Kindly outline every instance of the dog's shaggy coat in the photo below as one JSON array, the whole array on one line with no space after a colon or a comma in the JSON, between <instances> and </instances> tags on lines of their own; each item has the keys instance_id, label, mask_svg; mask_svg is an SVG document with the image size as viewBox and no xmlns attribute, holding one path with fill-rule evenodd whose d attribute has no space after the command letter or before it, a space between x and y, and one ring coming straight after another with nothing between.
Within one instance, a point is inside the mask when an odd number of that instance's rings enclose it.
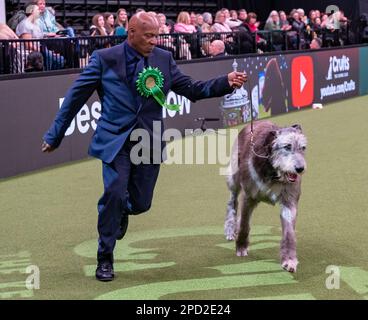
<instances>
[{"instance_id":1,"label":"dog's shaggy coat","mask_svg":"<svg viewBox=\"0 0 368 320\"><path fill-rule=\"evenodd\" d=\"M306 169L306 164L304 156L307 142L299 125L281 128L268 121L254 122L253 145L251 141L251 129L250 124L240 132L233 147L227 182L230 193L230 199L228 203L225 224L225 235L228 240L236 240L236 255L241 256L248 256L250 224L250 219L253 211L257 204L262 201L272 204L280 203L281 209L282 238L280 252L282 267L290 272L296 272L298 262L296 252L296 244L295 227L298 203L301 192L301 175ZM237 210L240 214L237 220Z\"/></svg>"}]
</instances>

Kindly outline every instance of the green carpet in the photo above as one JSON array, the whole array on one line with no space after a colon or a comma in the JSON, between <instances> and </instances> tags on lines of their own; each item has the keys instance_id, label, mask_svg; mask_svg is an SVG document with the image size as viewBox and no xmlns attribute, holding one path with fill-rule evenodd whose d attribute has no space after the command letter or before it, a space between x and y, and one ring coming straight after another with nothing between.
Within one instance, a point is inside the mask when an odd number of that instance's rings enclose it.
<instances>
[{"instance_id":1,"label":"green carpet","mask_svg":"<svg viewBox=\"0 0 368 320\"><path fill-rule=\"evenodd\" d=\"M289 274L280 268L278 258L280 235L279 208L260 204L255 212L252 224L250 255L246 258L235 257L234 242L227 242L223 235L223 223L228 195L224 177L219 174L220 165L164 165L161 169L152 207L149 213L131 217L127 237L118 243L115 252L116 281L102 284L94 279L97 239L96 223L97 217L96 203L102 192L101 165L98 160L87 160L5 180L0 181L0 299L368 299L368 199L367 192L368 134L367 117L368 97L361 97L328 105L322 110L306 110L273 118L274 122L281 125L301 124L309 142L307 152L308 170L303 179L303 192L300 203L297 229L299 266L297 274ZM40 288L26 289L26 279L34 274L34 269L26 269L32 265L38 267L40 272Z\"/></svg>"}]
</instances>

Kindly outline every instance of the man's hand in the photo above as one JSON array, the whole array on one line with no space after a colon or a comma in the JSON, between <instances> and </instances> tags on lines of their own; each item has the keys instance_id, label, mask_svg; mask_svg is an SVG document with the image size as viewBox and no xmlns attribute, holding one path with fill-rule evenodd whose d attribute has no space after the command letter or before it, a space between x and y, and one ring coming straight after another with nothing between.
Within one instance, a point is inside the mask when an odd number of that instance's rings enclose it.
<instances>
[{"instance_id":1,"label":"man's hand","mask_svg":"<svg viewBox=\"0 0 368 320\"><path fill-rule=\"evenodd\" d=\"M237 89L243 86L243 84L247 81L247 77L246 73L242 72L233 72L228 74L228 78L229 84L232 88Z\"/></svg>"},{"instance_id":2,"label":"man's hand","mask_svg":"<svg viewBox=\"0 0 368 320\"><path fill-rule=\"evenodd\" d=\"M46 152L49 153L55 150L55 148L51 146L47 143L44 141L41 148L42 152Z\"/></svg>"}]
</instances>

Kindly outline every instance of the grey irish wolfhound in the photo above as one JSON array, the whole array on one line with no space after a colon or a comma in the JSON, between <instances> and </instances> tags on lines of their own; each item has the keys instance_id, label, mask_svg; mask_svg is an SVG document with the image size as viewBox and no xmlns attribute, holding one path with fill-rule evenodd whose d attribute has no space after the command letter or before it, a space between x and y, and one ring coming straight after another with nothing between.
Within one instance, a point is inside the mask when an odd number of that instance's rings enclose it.
<instances>
[{"instance_id":1,"label":"grey irish wolfhound","mask_svg":"<svg viewBox=\"0 0 368 320\"><path fill-rule=\"evenodd\" d=\"M281 128L268 121L254 122L253 142L251 142L251 129L249 125L240 132L233 147L227 182L231 195L228 203L225 224L225 235L228 240L236 240L236 256L248 256L250 221L253 210L260 201L272 204L280 203L281 209L282 238L280 250L281 264L284 269L290 272L296 272L298 262L296 252L296 241L295 228L298 203L301 192L301 175L306 169L305 152L307 141L299 125L294 125L290 127ZM240 213L237 220L237 209Z\"/></svg>"}]
</instances>

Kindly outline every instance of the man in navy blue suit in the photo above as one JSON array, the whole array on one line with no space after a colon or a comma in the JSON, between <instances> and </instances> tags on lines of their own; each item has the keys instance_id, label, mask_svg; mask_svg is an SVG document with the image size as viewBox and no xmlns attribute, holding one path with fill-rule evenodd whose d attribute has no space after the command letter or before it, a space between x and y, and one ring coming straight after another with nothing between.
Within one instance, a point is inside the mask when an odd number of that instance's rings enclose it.
<instances>
[{"instance_id":1,"label":"man in navy blue suit","mask_svg":"<svg viewBox=\"0 0 368 320\"><path fill-rule=\"evenodd\" d=\"M242 86L246 79L245 73L234 72L208 81L196 81L181 73L169 52L156 48L159 25L156 19L148 13L140 12L132 17L129 23L128 40L114 47L95 51L91 57L90 62L69 90L55 120L45 135L42 147L42 152L51 152L59 146L70 123L94 91L97 90L102 106L101 115L89 149L89 154L102 160L103 172L104 192L98 203L98 225L99 239L98 244L96 278L101 281L110 281L114 279L113 262L113 251L117 240L122 239L128 227L128 216L142 213L149 210L162 159L161 155L165 145L159 136L160 160L155 162L151 155L148 163L134 163L130 157L132 149L140 142L132 141L131 136L134 129L142 129L149 133L151 139L149 148L154 153L154 133L153 122L162 123L162 106L152 97L143 96L137 91L136 81L140 72L146 67L158 68L162 73L164 80L162 90L164 94L171 90L194 101L201 99L225 95Z\"/></svg>"}]
</instances>

